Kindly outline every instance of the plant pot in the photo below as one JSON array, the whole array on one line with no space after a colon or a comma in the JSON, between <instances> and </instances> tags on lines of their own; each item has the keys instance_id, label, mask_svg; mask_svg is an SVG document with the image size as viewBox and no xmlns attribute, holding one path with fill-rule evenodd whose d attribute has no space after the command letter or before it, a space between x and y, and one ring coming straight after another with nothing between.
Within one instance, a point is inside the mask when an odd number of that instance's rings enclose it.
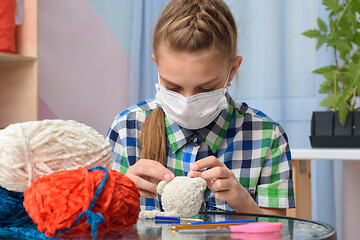
<instances>
[{"instance_id":1,"label":"plant pot","mask_svg":"<svg viewBox=\"0 0 360 240\"><path fill-rule=\"evenodd\" d=\"M311 128L311 135L314 136L332 136L333 134L333 112L331 111L316 111L312 113Z\"/></svg>"},{"instance_id":2,"label":"plant pot","mask_svg":"<svg viewBox=\"0 0 360 240\"><path fill-rule=\"evenodd\" d=\"M339 117L339 113L338 112L334 112L333 115L334 116L333 123L334 124L333 127L334 130L333 135L336 136L351 136L352 134L353 115L353 112L349 112L349 113L347 116L344 126L340 123Z\"/></svg>"},{"instance_id":3,"label":"plant pot","mask_svg":"<svg viewBox=\"0 0 360 240\"><path fill-rule=\"evenodd\" d=\"M338 112L326 111L320 112L313 112L311 123L311 134L310 139L312 147L330 147L334 148L339 147L343 148L352 147L350 148L360 147L360 112L349 112L349 113L344 126L340 124L338 116Z\"/></svg>"},{"instance_id":4,"label":"plant pot","mask_svg":"<svg viewBox=\"0 0 360 240\"><path fill-rule=\"evenodd\" d=\"M360 136L360 111L355 111L357 112L353 112L353 135L356 136Z\"/></svg>"}]
</instances>

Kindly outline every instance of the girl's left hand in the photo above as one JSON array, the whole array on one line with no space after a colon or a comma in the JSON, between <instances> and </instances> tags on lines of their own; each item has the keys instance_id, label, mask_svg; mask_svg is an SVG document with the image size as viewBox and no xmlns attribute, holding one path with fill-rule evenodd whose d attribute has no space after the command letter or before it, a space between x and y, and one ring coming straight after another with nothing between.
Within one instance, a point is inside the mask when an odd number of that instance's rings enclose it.
<instances>
[{"instance_id":1,"label":"girl's left hand","mask_svg":"<svg viewBox=\"0 0 360 240\"><path fill-rule=\"evenodd\" d=\"M234 174L224 163L220 162L215 156L210 156L203 159L197 161L190 166L191 170L188 174L189 177L200 177L206 180L209 189L214 192L215 198L219 201L226 201L229 207L238 211L242 211L241 206L244 201L249 201L249 194L243 186L239 183ZM197 171L201 169L207 168L211 168L202 172Z\"/></svg>"}]
</instances>

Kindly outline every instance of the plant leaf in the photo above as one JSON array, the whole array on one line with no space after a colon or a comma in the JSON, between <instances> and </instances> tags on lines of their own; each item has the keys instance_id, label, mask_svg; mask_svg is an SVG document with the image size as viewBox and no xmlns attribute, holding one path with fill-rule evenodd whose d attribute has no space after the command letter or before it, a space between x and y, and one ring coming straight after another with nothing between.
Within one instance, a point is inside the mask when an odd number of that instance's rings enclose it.
<instances>
[{"instance_id":1,"label":"plant leaf","mask_svg":"<svg viewBox=\"0 0 360 240\"><path fill-rule=\"evenodd\" d=\"M311 30L306 31L302 33L304 36L311 38L316 38L320 37L321 34L319 30L315 29L311 29Z\"/></svg>"},{"instance_id":2,"label":"plant leaf","mask_svg":"<svg viewBox=\"0 0 360 240\"><path fill-rule=\"evenodd\" d=\"M360 70L359 68L355 76L355 77L352 78L352 80L343 92L341 96L337 102L335 106L335 108L339 107L342 103L346 102L346 99L348 95L355 85L359 82L360 78Z\"/></svg>"},{"instance_id":3,"label":"plant leaf","mask_svg":"<svg viewBox=\"0 0 360 240\"><path fill-rule=\"evenodd\" d=\"M360 58L360 57L359 53L354 53L352 57L351 58L354 63L358 63L358 62Z\"/></svg>"},{"instance_id":4,"label":"plant leaf","mask_svg":"<svg viewBox=\"0 0 360 240\"><path fill-rule=\"evenodd\" d=\"M340 51L349 51L353 48L352 47L351 43L350 43L346 41L340 41L337 47L339 50Z\"/></svg>"},{"instance_id":5,"label":"plant leaf","mask_svg":"<svg viewBox=\"0 0 360 240\"><path fill-rule=\"evenodd\" d=\"M356 32L354 35L353 40L352 38L352 42L358 45L359 47L360 43L360 32Z\"/></svg>"},{"instance_id":6,"label":"plant leaf","mask_svg":"<svg viewBox=\"0 0 360 240\"><path fill-rule=\"evenodd\" d=\"M335 0L336 1L332 0L323 0L322 3L323 5L329 7L325 10L335 10L337 7L337 1Z\"/></svg>"},{"instance_id":7,"label":"plant leaf","mask_svg":"<svg viewBox=\"0 0 360 240\"><path fill-rule=\"evenodd\" d=\"M328 97L327 97L321 101L320 105L326 107L330 108L334 108L334 107L338 101L341 96L340 94L330 94L332 95L328 95Z\"/></svg>"},{"instance_id":8,"label":"plant leaf","mask_svg":"<svg viewBox=\"0 0 360 240\"><path fill-rule=\"evenodd\" d=\"M346 104L344 103L340 105L339 108L339 119L342 126L346 125L345 124L348 113L348 109Z\"/></svg>"},{"instance_id":9,"label":"plant leaf","mask_svg":"<svg viewBox=\"0 0 360 240\"><path fill-rule=\"evenodd\" d=\"M327 26L323 20L318 17L317 21L318 19L318 25L321 31L323 31L325 34L327 31Z\"/></svg>"},{"instance_id":10,"label":"plant leaf","mask_svg":"<svg viewBox=\"0 0 360 240\"><path fill-rule=\"evenodd\" d=\"M326 73L331 72L337 69L336 66L332 65L328 66L327 66L319 68L313 71L312 72L316 74L322 74Z\"/></svg>"},{"instance_id":11,"label":"plant leaf","mask_svg":"<svg viewBox=\"0 0 360 240\"><path fill-rule=\"evenodd\" d=\"M327 41L327 37L324 35L322 35L318 40L317 42L316 49L317 50Z\"/></svg>"},{"instance_id":12,"label":"plant leaf","mask_svg":"<svg viewBox=\"0 0 360 240\"><path fill-rule=\"evenodd\" d=\"M329 39L327 42L328 46L330 47L338 45L341 41L339 38L331 38L333 39Z\"/></svg>"}]
</instances>

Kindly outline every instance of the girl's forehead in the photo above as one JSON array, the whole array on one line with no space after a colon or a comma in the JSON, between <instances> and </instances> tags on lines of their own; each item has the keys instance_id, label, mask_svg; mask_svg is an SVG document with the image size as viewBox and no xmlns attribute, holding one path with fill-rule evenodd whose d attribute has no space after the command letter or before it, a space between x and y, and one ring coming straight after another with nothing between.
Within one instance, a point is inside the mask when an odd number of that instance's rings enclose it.
<instances>
[{"instance_id":1,"label":"girl's forehead","mask_svg":"<svg viewBox=\"0 0 360 240\"><path fill-rule=\"evenodd\" d=\"M188 51L178 51L174 50L166 45L167 44L162 44L162 46L160 46L156 55L159 61L163 58L167 59L172 58L192 59L203 62L216 60L222 58L224 58L223 57L219 51L219 50L212 48L195 51L190 52Z\"/></svg>"},{"instance_id":2,"label":"girl's forehead","mask_svg":"<svg viewBox=\"0 0 360 240\"><path fill-rule=\"evenodd\" d=\"M156 56L155 57L158 64L160 68L182 68L186 67L191 68L201 68L210 69L217 68L215 69L222 68L227 68L227 62L221 54L217 51L213 49L208 49L199 51L191 52L181 52L172 50L164 47L165 48L160 48Z\"/></svg>"}]
</instances>

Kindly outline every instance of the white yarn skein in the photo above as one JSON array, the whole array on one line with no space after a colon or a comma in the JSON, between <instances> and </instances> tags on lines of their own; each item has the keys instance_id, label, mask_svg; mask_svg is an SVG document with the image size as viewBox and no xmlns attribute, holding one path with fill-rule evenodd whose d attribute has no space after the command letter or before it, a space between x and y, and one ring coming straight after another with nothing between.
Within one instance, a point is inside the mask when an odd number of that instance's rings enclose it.
<instances>
[{"instance_id":1,"label":"white yarn skein","mask_svg":"<svg viewBox=\"0 0 360 240\"><path fill-rule=\"evenodd\" d=\"M5 188L10 191L22 192L34 181L36 177L62 170L74 169L80 167L91 168L96 166L111 167L113 160L113 154L109 142L99 133L94 129L84 124L71 120L44 120L42 121L32 121L12 124L0 131L0 186Z\"/></svg>"}]
</instances>

